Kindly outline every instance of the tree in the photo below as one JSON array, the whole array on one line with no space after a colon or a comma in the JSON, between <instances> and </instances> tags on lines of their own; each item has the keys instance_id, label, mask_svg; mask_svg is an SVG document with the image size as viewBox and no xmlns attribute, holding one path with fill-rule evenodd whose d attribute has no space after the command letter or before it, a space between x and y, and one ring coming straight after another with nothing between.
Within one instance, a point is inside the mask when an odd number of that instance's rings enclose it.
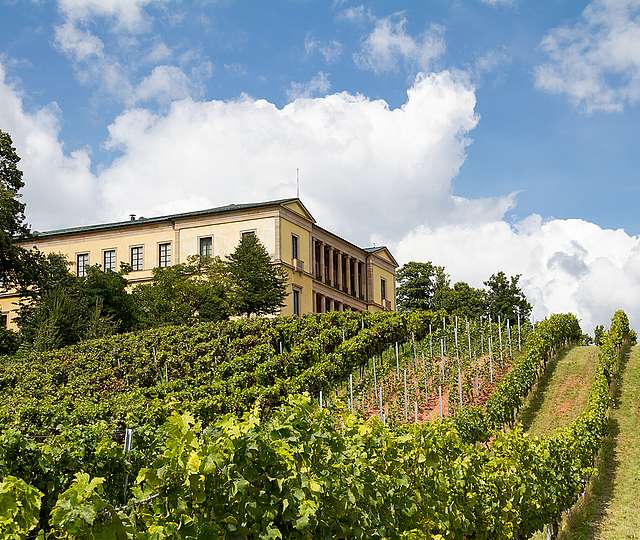
<instances>
[{"instance_id":1,"label":"tree","mask_svg":"<svg viewBox=\"0 0 640 540\"><path fill-rule=\"evenodd\" d=\"M472 287L467 282L456 282L452 288L441 288L436 295L435 309L442 309L453 315L466 318L473 318L478 317L486 311L486 291Z\"/></svg>"},{"instance_id":2,"label":"tree","mask_svg":"<svg viewBox=\"0 0 640 540\"><path fill-rule=\"evenodd\" d=\"M167 324L191 324L202 321L216 321L228 318L231 310L229 294L230 286L225 264L219 258L194 256L189 258L188 262L167 267L153 269L153 283L138 286L132 293L138 307L141 327L149 327Z\"/></svg>"},{"instance_id":3,"label":"tree","mask_svg":"<svg viewBox=\"0 0 640 540\"><path fill-rule=\"evenodd\" d=\"M501 316L503 320L509 319L512 323L516 321L519 309L521 319L528 319L531 313L532 307L528 301L524 293L519 286L519 281L522 275L507 277L505 273L501 271L492 275L484 284L487 289L486 296L486 307L493 317Z\"/></svg>"},{"instance_id":4,"label":"tree","mask_svg":"<svg viewBox=\"0 0 640 540\"><path fill-rule=\"evenodd\" d=\"M233 253L227 257L226 265L231 281L234 311L238 314L243 314L248 316L274 314L283 306L286 295L287 277L286 271L282 267L274 265L266 249L260 242L255 234L245 234Z\"/></svg>"},{"instance_id":5,"label":"tree","mask_svg":"<svg viewBox=\"0 0 640 540\"><path fill-rule=\"evenodd\" d=\"M413 262L405 263L398 271L396 277L398 285L396 292L397 303L398 309L403 311L423 309L425 310L434 309L436 305L445 301L443 297L449 287L449 277L442 266L436 266L429 262Z\"/></svg>"},{"instance_id":6,"label":"tree","mask_svg":"<svg viewBox=\"0 0 640 540\"><path fill-rule=\"evenodd\" d=\"M603 325L597 325L594 330L594 344L597 346L601 346L606 333L605 329Z\"/></svg>"},{"instance_id":7,"label":"tree","mask_svg":"<svg viewBox=\"0 0 640 540\"><path fill-rule=\"evenodd\" d=\"M29 232L25 222L24 210L25 206L20 200L19 190L24 186L22 174L17 165L20 160L13 145L10 135L0 130L0 283L6 285L14 282L15 276L19 266L21 248L17 246L14 238L25 235Z\"/></svg>"},{"instance_id":8,"label":"tree","mask_svg":"<svg viewBox=\"0 0 640 540\"><path fill-rule=\"evenodd\" d=\"M136 321L135 303L127 290L126 268L119 272L104 272L97 266L88 268L86 277L77 277L69 272L68 263L62 254L43 254L35 250L23 252L23 261L29 261L28 272L23 273L19 290L21 298L17 321L21 331L23 342L38 350L49 350L75 343L82 340L100 337L132 328Z\"/></svg>"}]
</instances>

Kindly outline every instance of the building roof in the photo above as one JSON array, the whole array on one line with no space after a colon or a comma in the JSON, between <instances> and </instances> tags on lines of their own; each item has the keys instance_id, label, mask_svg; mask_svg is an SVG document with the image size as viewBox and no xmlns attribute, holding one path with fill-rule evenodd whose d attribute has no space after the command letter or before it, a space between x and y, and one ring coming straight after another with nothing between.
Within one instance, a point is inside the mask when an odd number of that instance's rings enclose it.
<instances>
[{"instance_id":1,"label":"building roof","mask_svg":"<svg viewBox=\"0 0 640 540\"><path fill-rule=\"evenodd\" d=\"M68 228L46 231L42 232L34 231L32 235L35 238L39 238L96 231L106 230L152 223L159 223L183 218L196 217L206 215L220 214L229 212L274 206L278 206L293 202L298 202L304 207L298 198L289 198L253 203L231 204L213 208L161 216L148 218L140 217L140 218L123 221Z\"/></svg>"},{"instance_id":2,"label":"building roof","mask_svg":"<svg viewBox=\"0 0 640 540\"><path fill-rule=\"evenodd\" d=\"M377 253L381 251L384 251L387 255L393 262L396 266L400 266L399 265L395 258L390 251L387 246L372 246L374 247L369 247L363 248L363 250L369 253L373 254Z\"/></svg>"}]
</instances>

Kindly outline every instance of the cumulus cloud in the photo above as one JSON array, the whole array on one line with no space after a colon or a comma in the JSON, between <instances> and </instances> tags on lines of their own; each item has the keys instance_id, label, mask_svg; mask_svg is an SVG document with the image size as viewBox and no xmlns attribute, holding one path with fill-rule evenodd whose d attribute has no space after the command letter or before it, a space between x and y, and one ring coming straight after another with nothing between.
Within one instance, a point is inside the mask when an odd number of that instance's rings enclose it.
<instances>
[{"instance_id":1,"label":"cumulus cloud","mask_svg":"<svg viewBox=\"0 0 640 540\"><path fill-rule=\"evenodd\" d=\"M637 103L640 99L640 2L636 0L595 0L586 7L578 21L571 25L556 27L544 37L541 46L549 60L535 69L535 80L537 87L548 92L566 95L572 103L588 112L599 111L622 111L625 106Z\"/></svg>"},{"instance_id":2,"label":"cumulus cloud","mask_svg":"<svg viewBox=\"0 0 640 540\"><path fill-rule=\"evenodd\" d=\"M96 219L96 208L99 204L99 195L94 177L90 170L90 156L87 150L82 149L66 153L60 138L59 109L54 105L33 111L26 111L20 93L7 80L4 66L0 63L0 128L10 134L22 160L19 165L23 171L26 184L23 193L29 208L29 217L37 216L36 224L40 227L61 222L60 216L65 215L70 219L87 222Z\"/></svg>"},{"instance_id":3,"label":"cumulus cloud","mask_svg":"<svg viewBox=\"0 0 640 540\"><path fill-rule=\"evenodd\" d=\"M87 150L66 151L60 137L59 112L55 106L33 111L26 110L19 92L8 81L0 68L0 125L13 135L27 183L25 194L28 215L36 230L125 218L131 212L148 216L236 203L295 195L295 168L301 171L302 197L320 223L360 244L389 242L400 261L430 260L446 266L455 279L478 285L497 269L524 275L524 288L534 304L536 319L556 311L576 310L587 329L606 320L617 306L628 310L635 324L640 321L640 240L620 230L608 230L581 220L544 220L534 215L512 226L504 215L516 203L513 195L484 199L467 199L454 194L453 181L463 163L470 133L477 124L475 92L467 77L445 71L419 76L408 90L404 105L391 109L386 102L344 92L311 99L297 99L281 108L267 101L246 96L230 101L197 101L190 98L175 101L161 114L142 107L124 112L110 125L107 147L118 154L112 163L93 167Z\"/></svg>"},{"instance_id":4,"label":"cumulus cloud","mask_svg":"<svg viewBox=\"0 0 640 540\"><path fill-rule=\"evenodd\" d=\"M478 287L499 268L510 274L523 274L522 286L534 305L534 318L540 319L553 312L572 311L579 314L584 329L591 330L597 323L606 323L615 309L622 308L631 314L635 323L640 322L640 238L628 234L621 230L604 229L595 224L576 219L546 221L534 215L513 225L502 219L475 226L457 225L434 227L417 227L399 242L396 253L401 260L429 260L445 265L456 280L464 280Z\"/></svg>"},{"instance_id":5,"label":"cumulus cloud","mask_svg":"<svg viewBox=\"0 0 640 540\"><path fill-rule=\"evenodd\" d=\"M437 25L432 25L420 36L415 38L406 31L407 20L403 13L397 13L388 17L377 19L374 28L361 44L360 50L354 56L354 60L360 68L379 73L394 71L402 64L426 72L432 67L432 62L445 53L444 31L442 27Z\"/></svg>"}]
</instances>

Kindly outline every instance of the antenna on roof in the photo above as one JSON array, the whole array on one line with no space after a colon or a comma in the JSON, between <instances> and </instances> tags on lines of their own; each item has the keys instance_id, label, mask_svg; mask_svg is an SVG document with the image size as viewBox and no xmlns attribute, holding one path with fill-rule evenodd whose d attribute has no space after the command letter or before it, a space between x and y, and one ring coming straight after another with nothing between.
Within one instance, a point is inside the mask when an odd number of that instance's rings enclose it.
<instances>
[{"instance_id":1,"label":"antenna on roof","mask_svg":"<svg viewBox=\"0 0 640 540\"><path fill-rule=\"evenodd\" d=\"M300 197L300 183L299 172L299 168L296 168L296 195L299 200Z\"/></svg>"}]
</instances>

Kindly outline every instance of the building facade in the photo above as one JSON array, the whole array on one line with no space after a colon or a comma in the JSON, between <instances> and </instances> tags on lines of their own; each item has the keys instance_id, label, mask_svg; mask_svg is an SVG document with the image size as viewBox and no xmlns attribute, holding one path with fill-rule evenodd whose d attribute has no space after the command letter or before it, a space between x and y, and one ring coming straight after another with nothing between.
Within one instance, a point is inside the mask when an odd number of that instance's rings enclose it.
<instances>
[{"instance_id":1,"label":"building facade","mask_svg":"<svg viewBox=\"0 0 640 540\"><path fill-rule=\"evenodd\" d=\"M71 271L82 277L89 266L98 264L105 270L118 270L121 262L130 264L132 269L127 278L132 286L151 281L153 268L186 262L189 256L196 255L227 257L233 251L244 234L256 234L275 262L284 266L288 276L288 296L280 314L288 315L341 310L395 310L395 271L398 265L387 247L361 248L317 225L314 218L298 198L251 204L241 204L154 218L133 217L128 221L35 233L31 239L21 245L26 248L34 247L45 253L63 253L71 263ZM15 328L16 295L10 291L0 292L0 326Z\"/></svg>"}]
</instances>

